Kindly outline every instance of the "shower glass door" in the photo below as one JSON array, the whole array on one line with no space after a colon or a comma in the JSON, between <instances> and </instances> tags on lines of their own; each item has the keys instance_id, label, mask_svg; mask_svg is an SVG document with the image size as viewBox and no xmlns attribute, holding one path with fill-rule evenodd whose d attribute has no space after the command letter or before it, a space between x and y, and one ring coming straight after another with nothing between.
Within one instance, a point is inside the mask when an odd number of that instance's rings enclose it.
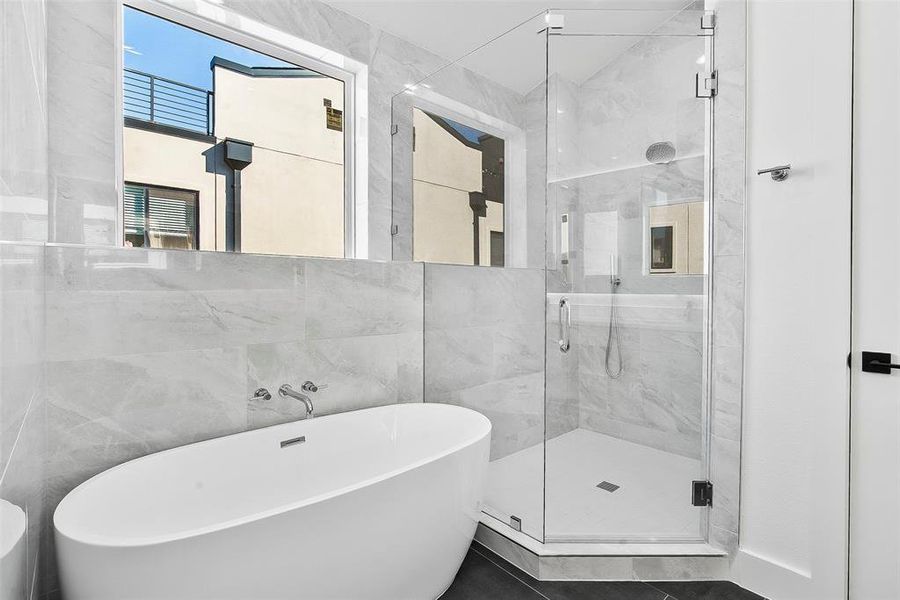
<instances>
[{"instance_id":1,"label":"shower glass door","mask_svg":"<svg viewBox=\"0 0 900 600\"><path fill-rule=\"evenodd\" d=\"M692 482L707 480L707 343L712 110L706 75L713 70L714 22L708 12L690 9L681 11L554 10L548 44L547 339L545 478L545 542L699 541L706 538L707 509L692 504Z\"/></svg>"},{"instance_id":2,"label":"shower glass door","mask_svg":"<svg viewBox=\"0 0 900 600\"><path fill-rule=\"evenodd\" d=\"M489 418L493 427L482 520L498 530L515 529L537 540L543 539L544 485L545 278L544 265L546 194L546 14L532 16L453 62L429 66L430 75L404 85L392 99L392 243L394 260L424 261L424 400L474 408Z\"/></svg>"}]
</instances>

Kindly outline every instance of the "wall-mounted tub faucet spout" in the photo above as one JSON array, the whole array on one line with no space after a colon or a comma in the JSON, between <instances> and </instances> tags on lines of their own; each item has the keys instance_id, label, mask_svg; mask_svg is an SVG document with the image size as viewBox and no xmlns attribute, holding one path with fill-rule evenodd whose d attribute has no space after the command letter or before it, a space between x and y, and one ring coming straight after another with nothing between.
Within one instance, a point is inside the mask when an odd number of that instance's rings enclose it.
<instances>
[{"instance_id":1,"label":"wall-mounted tub faucet spout","mask_svg":"<svg viewBox=\"0 0 900 600\"><path fill-rule=\"evenodd\" d=\"M296 391L288 384L282 384L278 391L280 396L285 397L290 397L303 402L306 408L306 419L310 419L314 417L314 407L310 398L304 394ZM315 390L306 390L306 384L303 385L303 390L311 392Z\"/></svg>"}]
</instances>

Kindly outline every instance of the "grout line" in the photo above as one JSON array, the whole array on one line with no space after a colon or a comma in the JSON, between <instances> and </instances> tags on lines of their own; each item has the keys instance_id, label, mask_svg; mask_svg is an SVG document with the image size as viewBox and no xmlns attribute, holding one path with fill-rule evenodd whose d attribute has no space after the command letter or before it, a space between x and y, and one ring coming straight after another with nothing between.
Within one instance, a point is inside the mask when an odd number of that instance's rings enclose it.
<instances>
[{"instance_id":1,"label":"grout line","mask_svg":"<svg viewBox=\"0 0 900 600\"><path fill-rule=\"evenodd\" d=\"M510 571L491 557L487 556L472 546L471 551L472 551L486 559L496 567L512 577L527 587L546 600L553 600L522 579L514 573Z\"/></svg>"},{"instance_id":2,"label":"grout line","mask_svg":"<svg viewBox=\"0 0 900 600\"><path fill-rule=\"evenodd\" d=\"M676 597L662 590L657 587L651 582L642 582L647 586L665 595L664 600L678 600Z\"/></svg>"},{"instance_id":3,"label":"grout line","mask_svg":"<svg viewBox=\"0 0 900 600\"><path fill-rule=\"evenodd\" d=\"M23 413L22 421L19 425L15 438L7 456L6 461L2 468L2 472L0 472L0 483L3 482L10 468L13 458L17 458L16 451L24 430L28 423L29 419L32 415L32 408L36 399L40 394L40 387L37 391L33 392Z\"/></svg>"}]
</instances>

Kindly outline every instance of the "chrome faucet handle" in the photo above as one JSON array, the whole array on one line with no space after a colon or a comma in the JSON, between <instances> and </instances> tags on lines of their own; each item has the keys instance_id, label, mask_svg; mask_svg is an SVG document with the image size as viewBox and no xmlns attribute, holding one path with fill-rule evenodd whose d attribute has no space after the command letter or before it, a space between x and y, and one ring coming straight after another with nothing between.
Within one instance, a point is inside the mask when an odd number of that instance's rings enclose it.
<instances>
[{"instance_id":1,"label":"chrome faucet handle","mask_svg":"<svg viewBox=\"0 0 900 600\"><path fill-rule=\"evenodd\" d=\"M269 401L272 397L270 392L265 388L260 388L256 390L250 400L258 400Z\"/></svg>"},{"instance_id":2,"label":"chrome faucet handle","mask_svg":"<svg viewBox=\"0 0 900 600\"><path fill-rule=\"evenodd\" d=\"M328 384L316 385L311 381L307 381L301 386L301 390L308 393L314 393L321 390L327 389Z\"/></svg>"}]
</instances>

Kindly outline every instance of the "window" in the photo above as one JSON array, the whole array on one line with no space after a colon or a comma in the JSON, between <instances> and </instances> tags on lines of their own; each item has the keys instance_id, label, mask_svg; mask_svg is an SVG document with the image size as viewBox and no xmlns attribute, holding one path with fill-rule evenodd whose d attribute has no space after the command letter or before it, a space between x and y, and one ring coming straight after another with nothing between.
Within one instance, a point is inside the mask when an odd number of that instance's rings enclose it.
<instances>
[{"instance_id":1,"label":"window","mask_svg":"<svg viewBox=\"0 0 900 600\"><path fill-rule=\"evenodd\" d=\"M664 225L651 227L651 272L668 272L673 271L674 253L674 225Z\"/></svg>"},{"instance_id":2,"label":"window","mask_svg":"<svg viewBox=\"0 0 900 600\"><path fill-rule=\"evenodd\" d=\"M324 68L290 62L129 7L124 7L123 138L124 181L125 185L122 204L123 244L131 246L195 249L312 256L344 257L349 247L352 195L349 191L346 165L347 83L338 73L324 74Z\"/></svg>"},{"instance_id":3,"label":"window","mask_svg":"<svg viewBox=\"0 0 900 600\"><path fill-rule=\"evenodd\" d=\"M701 201L690 201L668 204L664 204L648 207L649 274L669 274L690 275L703 274L705 269L704 258L705 203Z\"/></svg>"},{"instance_id":4,"label":"window","mask_svg":"<svg viewBox=\"0 0 900 600\"><path fill-rule=\"evenodd\" d=\"M475 265L505 266L505 140L454 120L416 107L413 111L413 259L420 261Z\"/></svg>"},{"instance_id":5,"label":"window","mask_svg":"<svg viewBox=\"0 0 900 600\"><path fill-rule=\"evenodd\" d=\"M159 188L130 183L126 183L124 197L124 225L126 246L177 249L197 249L197 213L198 191Z\"/></svg>"}]
</instances>

